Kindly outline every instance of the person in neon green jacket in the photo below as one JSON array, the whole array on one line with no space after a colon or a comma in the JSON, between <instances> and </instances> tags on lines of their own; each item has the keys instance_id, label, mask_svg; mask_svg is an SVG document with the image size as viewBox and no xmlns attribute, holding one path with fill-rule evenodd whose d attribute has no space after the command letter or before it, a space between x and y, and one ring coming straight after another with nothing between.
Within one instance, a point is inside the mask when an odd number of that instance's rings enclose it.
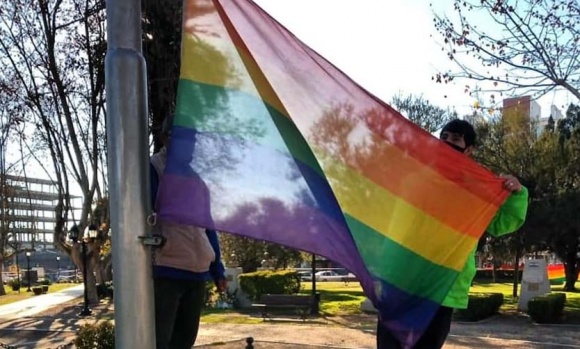
<instances>
[{"instance_id":1,"label":"person in neon green jacket","mask_svg":"<svg viewBox=\"0 0 580 349\"><path fill-rule=\"evenodd\" d=\"M469 289L476 272L475 259L475 247L470 255L466 264L428 327L413 349L438 349L442 347L449 333L454 308L467 309ZM486 230L490 234L495 237L502 236L517 231L525 221L528 204L528 190L522 186L516 177L504 174L504 186L511 194L500 208ZM468 156L472 155L476 140L476 134L472 125L466 121L457 119L451 121L443 127L439 138L456 150ZM379 321L377 329L377 349L393 349L402 348L398 342Z\"/></svg>"}]
</instances>

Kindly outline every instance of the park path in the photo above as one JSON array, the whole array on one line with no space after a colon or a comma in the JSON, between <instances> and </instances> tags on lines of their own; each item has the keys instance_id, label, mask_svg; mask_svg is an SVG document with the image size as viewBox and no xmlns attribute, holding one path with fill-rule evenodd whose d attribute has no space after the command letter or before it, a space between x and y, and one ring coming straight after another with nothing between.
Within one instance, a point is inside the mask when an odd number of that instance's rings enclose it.
<instances>
[{"instance_id":1,"label":"park path","mask_svg":"<svg viewBox=\"0 0 580 349\"><path fill-rule=\"evenodd\" d=\"M0 320L4 320L31 316L38 314L51 308L70 301L83 295L84 290L83 285L78 285L55 292L32 297L19 301L0 306ZM22 289L21 292L27 292Z\"/></svg>"},{"instance_id":2,"label":"park path","mask_svg":"<svg viewBox=\"0 0 580 349\"><path fill-rule=\"evenodd\" d=\"M196 346L219 349L236 348L240 341L248 337L255 338L257 348L293 348L276 344L281 343L291 343L296 344L296 348L303 347L307 345L346 348L368 349L375 348L375 337L373 331L364 331L342 327L304 324L292 324L276 322L268 322L259 324L201 324ZM536 327L534 331L540 335L534 339L523 340L512 338L494 338L489 336L489 331L485 329L490 323L476 325L472 324L453 324L452 332L443 349L465 349L469 348L486 349L497 349L501 348L518 349L554 349L558 348L569 349L580 349L580 341L577 341L579 331L575 328L555 329L544 328L540 330ZM553 333L553 337L541 338L543 332ZM208 346L220 342L235 342L218 346ZM557 342L552 342L556 336L561 339ZM507 328L511 333L518 328ZM503 335L506 333L498 332L495 335ZM576 331L576 335L571 334Z\"/></svg>"},{"instance_id":3,"label":"park path","mask_svg":"<svg viewBox=\"0 0 580 349\"><path fill-rule=\"evenodd\" d=\"M80 285L54 293L33 297L0 307L0 343L13 345L20 349L37 348L52 348L70 342L79 326L84 322L106 318L110 319L115 307L111 304L102 304L93 308L93 316L81 320L77 315L80 309L83 287ZM255 348L282 349L305 348L309 345L314 349L326 347L367 349L375 346L374 332L368 325L366 331L359 328L349 328L348 323L332 325L318 323L316 319L304 322L286 319L254 324L201 323L196 348L229 349L242 349L241 341L248 337L253 337L256 341ZM555 326L535 325L526 317L503 316L499 315L479 323L462 323L454 322L445 349L464 349L468 348L487 349L507 348L540 349L580 349L580 328L576 326Z\"/></svg>"}]
</instances>

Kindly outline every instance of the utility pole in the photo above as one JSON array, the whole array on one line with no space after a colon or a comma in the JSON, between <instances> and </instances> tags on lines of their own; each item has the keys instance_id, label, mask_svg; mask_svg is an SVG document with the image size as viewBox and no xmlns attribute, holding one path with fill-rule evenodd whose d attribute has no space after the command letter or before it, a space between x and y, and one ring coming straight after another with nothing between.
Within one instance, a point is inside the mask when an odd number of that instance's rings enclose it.
<instances>
[{"instance_id":1,"label":"utility pole","mask_svg":"<svg viewBox=\"0 0 580 349\"><path fill-rule=\"evenodd\" d=\"M146 220L151 210L149 187L148 116L147 103L146 65L142 52L141 21L141 0L108 0L106 4L108 49L105 64L107 107L108 172L110 188L110 201L115 294L115 343L117 348L155 349L155 336L152 273L150 249L141 243L139 236L149 231Z\"/></svg>"}]
</instances>

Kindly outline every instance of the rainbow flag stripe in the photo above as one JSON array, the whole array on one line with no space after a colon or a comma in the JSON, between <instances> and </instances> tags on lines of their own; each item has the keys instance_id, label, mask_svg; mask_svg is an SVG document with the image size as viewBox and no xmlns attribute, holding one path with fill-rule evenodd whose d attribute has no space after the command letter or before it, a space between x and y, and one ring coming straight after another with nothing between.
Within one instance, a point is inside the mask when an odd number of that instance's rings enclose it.
<instances>
[{"instance_id":1,"label":"rainbow flag stripe","mask_svg":"<svg viewBox=\"0 0 580 349\"><path fill-rule=\"evenodd\" d=\"M564 265L562 264L550 264L552 265L548 265L547 269L548 275L548 279L552 282L564 282L566 281Z\"/></svg>"},{"instance_id":2,"label":"rainbow flag stripe","mask_svg":"<svg viewBox=\"0 0 580 349\"><path fill-rule=\"evenodd\" d=\"M318 254L338 262L357 275L366 294L380 312L381 319L407 347L417 340L444 299L481 235L506 197L498 178L411 123L390 107L366 91L326 60L300 41L251 1L185 0L184 7L181 72L176 113L167 163L157 202L160 218L184 224L191 224L277 243Z\"/></svg>"}]
</instances>

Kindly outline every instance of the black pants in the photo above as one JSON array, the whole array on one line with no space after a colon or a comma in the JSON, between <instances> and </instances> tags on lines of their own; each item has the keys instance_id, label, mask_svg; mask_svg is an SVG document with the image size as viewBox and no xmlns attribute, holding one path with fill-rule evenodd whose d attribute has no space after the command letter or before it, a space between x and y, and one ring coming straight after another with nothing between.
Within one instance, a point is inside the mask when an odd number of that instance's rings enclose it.
<instances>
[{"instance_id":1,"label":"black pants","mask_svg":"<svg viewBox=\"0 0 580 349\"><path fill-rule=\"evenodd\" d=\"M156 346L157 349L190 349L194 344L197 336L201 312L205 296L205 282L173 279L155 278L154 283L155 316Z\"/></svg>"},{"instance_id":2,"label":"black pants","mask_svg":"<svg viewBox=\"0 0 580 349\"><path fill-rule=\"evenodd\" d=\"M435 315L429 326L417 343L412 349L441 349L449 333L453 311L452 308L441 306ZM388 331L379 320L377 327L377 333L376 337L377 341L377 349L402 349L403 347L389 331Z\"/></svg>"}]
</instances>

